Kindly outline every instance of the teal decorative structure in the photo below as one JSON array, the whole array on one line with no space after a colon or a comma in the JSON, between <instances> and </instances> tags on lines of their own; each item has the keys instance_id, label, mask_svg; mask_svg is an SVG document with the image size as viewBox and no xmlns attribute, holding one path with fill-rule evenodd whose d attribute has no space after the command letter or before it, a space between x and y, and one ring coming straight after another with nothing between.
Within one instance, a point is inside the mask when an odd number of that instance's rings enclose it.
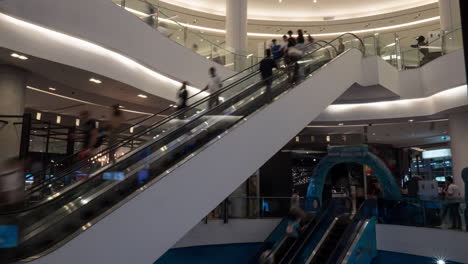
<instances>
[{"instance_id":1,"label":"teal decorative structure","mask_svg":"<svg viewBox=\"0 0 468 264\"><path fill-rule=\"evenodd\" d=\"M369 166L375 174L382 188L384 199L391 200L401 200L401 195L400 190L392 174L383 161L374 154L370 153L367 145L360 145L356 146L329 147L327 156L323 159L322 159L314 170L312 177L311 177L307 193L307 197L318 197L322 200L322 195L325 182L330 169L334 167L335 165L343 163L358 163Z\"/></svg>"}]
</instances>

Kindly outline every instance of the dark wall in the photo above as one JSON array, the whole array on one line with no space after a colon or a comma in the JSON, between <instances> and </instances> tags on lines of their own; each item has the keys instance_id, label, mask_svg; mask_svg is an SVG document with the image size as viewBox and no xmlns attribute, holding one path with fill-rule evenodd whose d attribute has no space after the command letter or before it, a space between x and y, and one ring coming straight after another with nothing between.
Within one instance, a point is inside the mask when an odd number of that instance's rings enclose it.
<instances>
[{"instance_id":1,"label":"dark wall","mask_svg":"<svg viewBox=\"0 0 468 264\"><path fill-rule=\"evenodd\" d=\"M279 152L273 156L270 160L261 167L259 171L260 179L260 196L278 196L287 197L291 196L292 192L291 165L291 153L287 152Z\"/></svg>"}]
</instances>

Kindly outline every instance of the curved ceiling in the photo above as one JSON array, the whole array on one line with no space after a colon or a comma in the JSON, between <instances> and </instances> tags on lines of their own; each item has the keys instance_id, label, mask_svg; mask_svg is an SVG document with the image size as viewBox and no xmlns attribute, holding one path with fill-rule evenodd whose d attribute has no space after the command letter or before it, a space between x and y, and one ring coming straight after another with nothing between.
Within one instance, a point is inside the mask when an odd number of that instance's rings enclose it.
<instances>
[{"instance_id":1,"label":"curved ceiling","mask_svg":"<svg viewBox=\"0 0 468 264\"><path fill-rule=\"evenodd\" d=\"M372 0L248 0L248 18L262 20L289 21L312 21L335 20L356 18L377 15L409 9L438 2L437 0ZM213 0L160 0L167 3L203 12L219 15L225 15L225 1Z\"/></svg>"}]
</instances>

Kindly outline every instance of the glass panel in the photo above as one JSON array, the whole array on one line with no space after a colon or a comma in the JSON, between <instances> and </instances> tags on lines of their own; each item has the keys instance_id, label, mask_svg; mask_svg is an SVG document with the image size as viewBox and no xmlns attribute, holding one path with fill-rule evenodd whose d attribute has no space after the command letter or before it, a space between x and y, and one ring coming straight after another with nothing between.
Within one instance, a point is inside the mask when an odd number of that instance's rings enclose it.
<instances>
[{"instance_id":1,"label":"glass panel","mask_svg":"<svg viewBox=\"0 0 468 264\"><path fill-rule=\"evenodd\" d=\"M236 71L241 71L254 65L261 59L254 55L254 52L243 54L236 53L232 48L226 46L224 32L215 31L202 27L198 26L199 20L197 17L159 6L159 4L141 0L125 0L125 10L135 15L144 22L170 39L208 59ZM224 29L224 21L203 18L203 21L211 25L210 27ZM122 6L122 0L112 0L115 4Z\"/></svg>"}]
</instances>

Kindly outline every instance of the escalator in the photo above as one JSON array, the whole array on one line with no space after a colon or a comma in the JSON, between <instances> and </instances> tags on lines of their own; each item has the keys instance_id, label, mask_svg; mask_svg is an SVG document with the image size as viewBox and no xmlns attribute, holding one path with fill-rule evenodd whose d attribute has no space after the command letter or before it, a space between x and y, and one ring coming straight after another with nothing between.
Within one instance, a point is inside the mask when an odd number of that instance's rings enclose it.
<instances>
[{"instance_id":1,"label":"escalator","mask_svg":"<svg viewBox=\"0 0 468 264\"><path fill-rule=\"evenodd\" d=\"M322 226L312 230L308 241L301 246L295 253L293 258L288 263L292 263L297 264L302 263L333 264L342 263L346 258L350 256L350 252L353 248L357 239L368 222L369 218L376 214L375 209L375 201L368 199L361 207L356 215L346 214L339 214L334 217L333 221L323 221ZM327 231L319 231L325 227Z\"/></svg>"},{"instance_id":2,"label":"escalator","mask_svg":"<svg viewBox=\"0 0 468 264\"><path fill-rule=\"evenodd\" d=\"M29 190L28 198L39 192L43 197L38 201L29 203L26 209L0 214L0 225L18 226L19 232L18 247L0 250L0 263L10 263L22 260L38 263L149 263L157 259L218 203L236 188L326 107L355 82L360 72L355 69L336 79L337 72L353 69L354 65L363 55L358 49L350 49L331 61L324 49L320 47L309 51L299 62L305 79L292 81L286 69L281 69L272 77L273 85L271 96L267 96L257 65L233 78L221 90L154 124L146 124L144 129L126 141L140 139L142 144L116 161L101 167L95 165L102 155L97 154L87 160L78 162L79 168L88 171L89 176L81 180L66 180L73 176L76 167L63 170L40 182ZM222 103L211 109L207 107L208 101L215 97L221 98Z\"/></svg>"},{"instance_id":3,"label":"escalator","mask_svg":"<svg viewBox=\"0 0 468 264\"><path fill-rule=\"evenodd\" d=\"M324 225L324 223L330 223L337 214L349 213L351 209L351 201L348 199L336 198L327 203L316 212L314 213L308 213L301 221L301 228L302 230L297 238L287 236L286 229L289 223L289 219L287 217L282 220L279 225L275 228L271 234L260 247L256 254L252 258L250 263L260 263L268 259L274 259L276 263L290 263L291 259L295 256L297 251L311 238L311 235L317 235L317 232L320 232L320 225Z\"/></svg>"}]
</instances>

